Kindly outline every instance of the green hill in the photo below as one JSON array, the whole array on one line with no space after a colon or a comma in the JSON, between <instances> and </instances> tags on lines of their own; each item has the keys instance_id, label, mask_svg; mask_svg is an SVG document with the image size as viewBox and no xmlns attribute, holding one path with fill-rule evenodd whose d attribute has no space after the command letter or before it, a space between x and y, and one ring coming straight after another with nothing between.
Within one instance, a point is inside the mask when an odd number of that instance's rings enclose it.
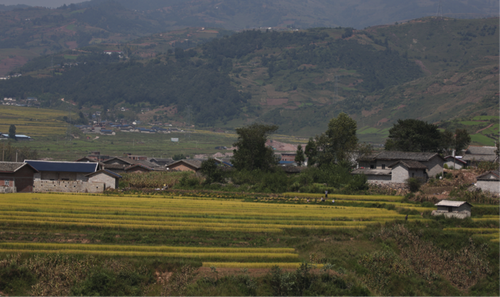
<instances>
[{"instance_id":1,"label":"green hill","mask_svg":"<svg viewBox=\"0 0 500 297\"><path fill-rule=\"evenodd\" d=\"M370 27L364 30L316 28L305 30L275 31L251 30L212 40L203 39L201 29L189 29L178 36L198 38L200 44L194 49L184 51L167 42L158 34L120 45L125 57L102 55L103 46L94 46L73 53L77 66L65 65L53 69L35 59L24 68L23 77L0 82L0 96L38 96L49 101L63 97L85 108L104 103L110 117L117 116L119 106L126 104L139 110L142 106L157 107L164 106L175 107L177 112L163 117L163 121L182 120L186 115L188 105L197 126L233 128L254 121L273 123L280 126L280 133L307 137L324 131L329 119L345 111L358 122L360 139L364 141L383 142L391 125L399 119L416 118L435 123L476 116L498 116L498 18L463 20L440 18L424 18L395 25ZM223 33L207 29L212 36ZM476 137L478 142L484 143L486 138ZM484 137L494 137L495 133L489 133Z\"/></svg>"}]
</instances>

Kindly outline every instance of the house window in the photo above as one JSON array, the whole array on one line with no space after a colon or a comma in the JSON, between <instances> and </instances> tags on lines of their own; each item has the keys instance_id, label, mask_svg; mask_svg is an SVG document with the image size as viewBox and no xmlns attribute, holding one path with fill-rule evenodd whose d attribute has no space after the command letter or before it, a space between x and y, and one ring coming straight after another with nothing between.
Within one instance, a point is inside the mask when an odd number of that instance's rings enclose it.
<instances>
[{"instance_id":1,"label":"house window","mask_svg":"<svg viewBox=\"0 0 500 297\"><path fill-rule=\"evenodd\" d=\"M374 165L370 165L370 169L375 169L375 166Z\"/></svg>"},{"instance_id":2,"label":"house window","mask_svg":"<svg viewBox=\"0 0 500 297\"><path fill-rule=\"evenodd\" d=\"M412 177L414 177L414 173L412 173Z\"/></svg>"},{"instance_id":3,"label":"house window","mask_svg":"<svg viewBox=\"0 0 500 297\"><path fill-rule=\"evenodd\" d=\"M382 169L385 169L385 164L382 164Z\"/></svg>"},{"instance_id":4,"label":"house window","mask_svg":"<svg viewBox=\"0 0 500 297\"><path fill-rule=\"evenodd\" d=\"M10 181L9 180L5 180L4 182L5 186L9 186L10 184L9 183Z\"/></svg>"}]
</instances>

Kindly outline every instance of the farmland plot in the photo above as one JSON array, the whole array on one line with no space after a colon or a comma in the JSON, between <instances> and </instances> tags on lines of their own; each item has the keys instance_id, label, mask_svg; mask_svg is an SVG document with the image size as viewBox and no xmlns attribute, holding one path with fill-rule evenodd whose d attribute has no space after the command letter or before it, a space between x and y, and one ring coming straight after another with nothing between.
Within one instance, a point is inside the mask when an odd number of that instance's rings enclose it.
<instances>
[{"instance_id":1,"label":"farmland plot","mask_svg":"<svg viewBox=\"0 0 500 297\"><path fill-rule=\"evenodd\" d=\"M316 205L272 204L249 202L244 202L240 199L219 199L183 196L154 196L145 197L63 194L16 194L0 195L0 224L5 229L25 230L35 227L47 230L82 230L89 229L108 230L166 232L178 231L209 232L231 232L273 234L292 229L315 230L360 230L369 225L405 218L396 211L382 208L346 207L320 204ZM300 263L300 257L294 249L286 248L267 249L249 248L196 248L177 246L101 245L59 243L5 242L0 244L0 252L5 253L21 252L26 253L51 253L119 256L179 258L194 259L207 263L223 263L223 267L235 267L244 263L249 267L267 267L281 262L283 267L297 267ZM410 216L412 220L425 220L418 216Z\"/></svg>"}]
</instances>

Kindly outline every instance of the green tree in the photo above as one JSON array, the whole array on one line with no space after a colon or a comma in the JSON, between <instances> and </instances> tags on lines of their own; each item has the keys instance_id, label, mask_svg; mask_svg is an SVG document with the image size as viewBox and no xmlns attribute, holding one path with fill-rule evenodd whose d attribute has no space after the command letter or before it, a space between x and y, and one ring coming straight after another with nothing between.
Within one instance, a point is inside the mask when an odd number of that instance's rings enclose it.
<instances>
[{"instance_id":1,"label":"green tree","mask_svg":"<svg viewBox=\"0 0 500 297\"><path fill-rule=\"evenodd\" d=\"M16 126L14 125L10 125L9 130L9 134L8 132L9 138L13 139L17 141L16 136Z\"/></svg>"},{"instance_id":2,"label":"green tree","mask_svg":"<svg viewBox=\"0 0 500 297\"><path fill-rule=\"evenodd\" d=\"M408 119L406 120L398 120L389 131L389 137L385 144L385 149L395 151L420 152L441 152L442 138L437 126L420 120L412 119Z\"/></svg>"},{"instance_id":3,"label":"green tree","mask_svg":"<svg viewBox=\"0 0 500 297\"><path fill-rule=\"evenodd\" d=\"M455 134L455 149L457 153L467 148L471 142L471 138L466 129L456 129Z\"/></svg>"},{"instance_id":4,"label":"green tree","mask_svg":"<svg viewBox=\"0 0 500 297\"><path fill-rule=\"evenodd\" d=\"M297 148L295 159L295 162L299 165L297 166L302 166L303 162L304 164L305 158L304 152L302 146L302 145L299 144Z\"/></svg>"},{"instance_id":5,"label":"green tree","mask_svg":"<svg viewBox=\"0 0 500 297\"><path fill-rule=\"evenodd\" d=\"M220 183L224 181L223 172L215 160L216 159L211 158L202 162L200 171L205 177L205 184L209 184L217 182L221 182Z\"/></svg>"},{"instance_id":6,"label":"green tree","mask_svg":"<svg viewBox=\"0 0 500 297\"><path fill-rule=\"evenodd\" d=\"M356 135L356 131L357 127L356 122L345 113L340 113L337 118L334 118L330 120L327 131L315 138L315 142L316 152L312 153L317 155L316 161L320 166L324 164L336 164L349 162L350 154L354 152L358 145L358 139Z\"/></svg>"},{"instance_id":7,"label":"green tree","mask_svg":"<svg viewBox=\"0 0 500 297\"><path fill-rule=\"evenodd\" d=\"M317 154L318 154L317 150L316 141L312 138L310 138L306 146L305 150L305 154L308 158L308 166L313 166L317 161Z\"/></svg>"},{"instance_id":8,"label":"green tree","mask_svg":"<svg viewBox=\"0 0 500 297\"><path fill-rule=\"evenodd\" d=\"M232 163L237 170L252 170L259 169L265 171L271 170L277 163L273 150L265 145L268 135L274 132L278 129L278 126L272 125L256 124L236 129L238 136L237 142L233 144L237 148L234 152Z\"/></svg>"}]
</instances>

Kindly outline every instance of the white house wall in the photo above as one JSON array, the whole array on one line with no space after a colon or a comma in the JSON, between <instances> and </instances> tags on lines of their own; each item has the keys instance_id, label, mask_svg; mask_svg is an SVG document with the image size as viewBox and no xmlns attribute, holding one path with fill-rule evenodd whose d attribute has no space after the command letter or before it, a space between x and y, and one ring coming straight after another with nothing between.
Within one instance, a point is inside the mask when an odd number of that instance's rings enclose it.
<instances>
[{"instance_id":1,"label":"white house wall","mask_svg":"<svg viewBox=\"0 0 500 297\"><path fill-rule=\"evenodd\" d=\"M446 161L445 163L449 169L462 169L463 167L463 163L459 162L455 162L455 163L452 161Z\"/></svg>"},{"instance_id":2,"label":"white house wall","mask_svg":"<svg viewBox=\"0 0 500 297\"><path fill-rule=\"evenodd\" d=\"M99 173L101 174L92 175L94 176L89 177L89 182L92 183L101 183L105 184L106 189L111 188L111 189L115 189L116 181L116 179L104 173Z\"/></svg>"},{"instance_id":3,"label":"white house wall","mask_svg":"<svg viewBox=\"0 0 500 297\"><path fill-rule=\"evenodd\" d=\"M498 181L493 181L495 180L489 181L480 180L476 182L476 187L480 188L483 191L487 191L493 193L500 193L500 182Z\"/></svg>"}]
</instances>

